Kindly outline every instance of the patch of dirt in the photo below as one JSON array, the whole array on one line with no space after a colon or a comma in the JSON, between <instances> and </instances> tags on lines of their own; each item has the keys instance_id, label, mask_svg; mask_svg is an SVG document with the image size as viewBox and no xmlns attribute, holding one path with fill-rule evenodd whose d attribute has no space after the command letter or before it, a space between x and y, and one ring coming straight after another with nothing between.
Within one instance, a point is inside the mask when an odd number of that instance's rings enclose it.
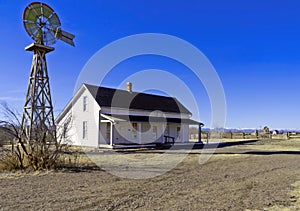
<instances>
[{"instance_id":1,"label":"patch of dirt","mask_svg":"<svg viewBox=\"0 0 300 211\"><path fill-rule=\"evenodd\" d=\"M67 169L56 172L47 172L26 174L18 173L0 173L0 209L17 210L32 209L36 210L55 209L82 210L121 210L125 209L150 210L261 210L269 210L275 207L300 209L293 196L296 192L295 187L299 188L300 174L300 168L299 155L297 147L289 153L272 147L272 151L263 151L264 145L260 142L256 144L219 148L209 161L201 165L198 161L201 153L205 153L205 150L193 150L177 167L162 175L151 179L143 179L139 180L119 178L101 170L87 168L74 170ZM137 157L143 156L146 152L151 155L151 150L134 152Z\"/></svg>"}]
</instances>

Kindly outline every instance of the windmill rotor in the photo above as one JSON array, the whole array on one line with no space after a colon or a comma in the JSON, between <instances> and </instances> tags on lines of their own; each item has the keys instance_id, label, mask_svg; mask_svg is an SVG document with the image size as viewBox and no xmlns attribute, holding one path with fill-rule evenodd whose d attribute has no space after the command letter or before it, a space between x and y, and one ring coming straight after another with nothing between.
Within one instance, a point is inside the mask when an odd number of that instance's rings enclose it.
<instances>
[{"instance_id":1,"label":"windmill rotor","mask_svg":"<svg viewBox=\"0 0 300 211\"><path fill-rule=\"evenodd\" d=\"M75 36L69 33L62 30L61 27L61 23L58 16L51 7L44 3L38 2L34 2L29 4L24 11L23 16L23 23L26 31L29 35L36 43L44 45L51 45L55 44L57 39L59 39L73 46L74 46L73 40Z\"/></svg>"}]
</instances>

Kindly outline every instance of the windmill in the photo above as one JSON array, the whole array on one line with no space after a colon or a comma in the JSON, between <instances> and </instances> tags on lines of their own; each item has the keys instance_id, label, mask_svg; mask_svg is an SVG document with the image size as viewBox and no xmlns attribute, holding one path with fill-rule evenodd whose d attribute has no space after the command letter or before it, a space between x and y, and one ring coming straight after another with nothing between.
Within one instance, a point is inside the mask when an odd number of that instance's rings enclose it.
<instances>
[{"instance_id":1,"label":"windmill","mask_svg":"<svg viewBox=\"0 0 300 211\"><path fill-rule=\"evenodd\" d=\"M34 138L37 128L49 132L50 130L55 140L56 138L56 130L54 121L53 108L50 91L49 77L48 75L46 59L46 54L54 50L54 48L49 46L55 44L57 39L61 40L73 46L74 46L73 38L76 36L62 30L60 21L57 15L51 7L44 3L37 2L33 2L26 7L23 14L23 23L26 30L29 35L35 42L24 49L33 52L33 57L25 103L22 120L22 129L24 132L29 143Z\"/></svg>"}]
</instances>

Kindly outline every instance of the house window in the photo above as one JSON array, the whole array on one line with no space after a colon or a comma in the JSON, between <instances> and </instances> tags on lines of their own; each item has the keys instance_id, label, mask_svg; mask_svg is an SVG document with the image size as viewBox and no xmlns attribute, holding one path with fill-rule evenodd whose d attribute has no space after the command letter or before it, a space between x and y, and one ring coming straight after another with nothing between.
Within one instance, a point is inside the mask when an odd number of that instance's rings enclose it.
<instances>
[{"instance_id":1,"label":"house window","mask_svg":"<svg viewBox=\"0 0 300 211\"><path fill-rule=\"evenodd\" d=\"M169 136L169 130L170 132L169 128L170 130L169 125L167 125L164 131L164 135L167 136Z\"/></svg>"},{"instance_id":2,"label":"house window","mask_svg":"<svg viewBox=\"0 0 300 211\"><path fill-rule=\"evenodd\" d=\"M177 127L177 138L180 138L180 132L181 128L179 127Z\"/></svg>"},{"instance_id":3,"label":"house window","mask_svg":"<svg viewBox=\"0 0 300 211\"><path fill-rule=\"evenodd\" d=\"M138 124L136 123L132 123L133 130L132 133L134 138L137 138Z\"/></svg>"},{"instance_id":4,"label":"house window","mask_svg":"<svg viewBox=\"0 0 300 211\"><path fill-rule=\"evenodd\" d=\"M83 99L83 111L87 111L88 109L88 100L87 96L84 96Z\"/></svg>"},{"instance_id":5,"label":"house window","mask_svg":"<svg viewBox=\"0 0 300 211\"><path fill-rule=\"evenodd\" d=\"M152 131L153 137L155 141L157 138L157 126L153 126Z\"/></svg>"},{"instance_id":6,"label":"house window","mask_svg":"<svg viewBox=\"0 0 300 211\"><path fill-rule=\"evenodd\" d=\"M138 131L137 123L132 123L132 126L136 133L137 129Z\"/></svg>"},{"instance_id":7,"label":"house window","mask_svg":"<svg viewBox=\"0 0 300 211\"><path fill-rule=\"evenodd\" d=\"M82 135L83 139L87 139L87 121L83 121L83 134L82 132L83 136Z\"/></svg>"},{"instance_id":8,"label":"house window","mask_svg":"<svg viewBox=\"0 0 300 211\"><path fill-rule=\"evenodd\" d=\"M66 139L67 137L68 123L64 123L63 128L63 138Z\"/></svg>"},{"instance_id":9,"label":"house window","mask_svg":"<svg viewBox=\"0 0 300 211\"><path fill-rule=\"evenodd\" d=\"M153 126L153 130L152 128L153 133L155 133L156 135L157 131L157 126Z\"/></svg>"},{"instance_id":10,"label":"house window","mask_svg":"<svg viewBox=\"0 0 300 211\"><path fill-rule=\"evenodd\" d=\"M111 128L111 123L106 123L106 136L107 140L110 140L111 130L110 126Z\"/></svg>"}]
</instances>

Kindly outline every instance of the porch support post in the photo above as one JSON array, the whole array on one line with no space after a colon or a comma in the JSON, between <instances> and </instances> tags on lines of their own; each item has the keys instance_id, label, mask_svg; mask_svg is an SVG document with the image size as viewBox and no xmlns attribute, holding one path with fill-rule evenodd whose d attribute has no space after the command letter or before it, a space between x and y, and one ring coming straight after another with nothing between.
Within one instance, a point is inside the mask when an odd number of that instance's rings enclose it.
<instances>
[{"instance_id":1,"label":"porch support post","mask_svg":"<svg viewBox=\"0 0 300 211\"><path fill-rule=\"evenodd\" d=\"M163 136L167 135L164 133L166 133L167 125L165 124L161 124L162 132L162 143L165 143L165 137Z\"/></svg>"},{"instance_id":2,"label":"porch support post","mask_svg":"<svg viewBox=\"0 0 300 211\"><path fill-rule=\"evenodd\" d=\"M138 126L137 131L138 129L137 133L138 133L139 144L142 144L142 136L141 138L142 132L142 123L138 123L137 126Z\"/></svg>"},{"instance_id":3,"label":"porch support post","mask_svg":"<svg viewBox=\"0 0 300 211\"><path fill-rule=\"evenodd\" d=\"M98 125L99 123L98 128L98 147L99 149L102 139L101 141L102 136L101 131L101 110L99 110L99 118Z\"/></svg>"},{"instance_id":4,"label":"porch support post","mask_svg":"<svg viewBox=\"0 0 300 211\"><path fill-rule=\"evenodd\" d=\"M114 127L113 122L110 122L110 145L113 146L114 145L113 141L114 135Z\"/></svg>"},{"instance_id":5,"label":"porch support post","mask_svg":"<svg viewBox=\"0 0 300 211\"><path fill-rule=\"evenodd\" d=\"M185 129L186 127L182 127L182 125L179 125L180 130L179 131L180 136L182 144L183 143L185 142L184 137L185 137L185 133L189 134L188 135L188 139L187 142L189 142L189 135L190 137L189 129L189 125L187 125L187 130L188 128L187 132Z\"/></svg>"},{"instance_id":6,"label":"porch support post","mask_svg":"<svg viewBox=\"0 0 300 211\"><path fill-rule=\"evenodd\" d=\"M198 142L201 143L202 142L201 138L201 134L202 130L201 132L202 125L200 124L197 126L199 127L198 132Z\"/></svg>"}]
</instances>

